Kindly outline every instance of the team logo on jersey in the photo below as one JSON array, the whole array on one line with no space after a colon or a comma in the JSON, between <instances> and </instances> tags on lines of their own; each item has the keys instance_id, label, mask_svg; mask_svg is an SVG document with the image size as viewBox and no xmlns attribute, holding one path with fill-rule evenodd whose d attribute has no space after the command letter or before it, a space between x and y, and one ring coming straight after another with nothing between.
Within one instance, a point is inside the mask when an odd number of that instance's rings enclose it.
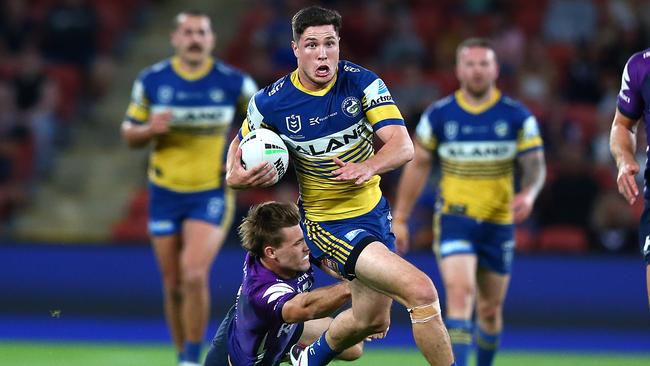
<instances>
[{"instance_id":1,"label":"team logo on jersey","mask_svg":"<svg viewBox=\"0 0 650 366\"><path fill-rule=\"evenodd\" d=\"M508 133L509 128L507 122L503 120L499 120L495 123L494 127L494 131L497 136L501 137L505 137Z\"/></svg>"},{"instance_id":2,"label":"team logo on jersey","mask_svg":"<svg viewBox=\"0 0 650 366\"><path fill-rule=\"evenodd\" d=\"M212 89L209 94L211 99L215 102L219 102L223 101L224 97L224 91L220 89Z\"/></svg>"},{"instance_id":3,"label":"team logo on jersey","mask_svg":"<svg viewBox=\"0 0 650 366\"><path fill-rule=\"evenodd\" d=\"M341 106L343 113L349 117L356 117L361 111L361 102L356 98L351 96L346 98L345 98Z\"/></svg>"},{"instance_id":4,"label":"team logo on jersey","mask_svg":"<svg viewBox=\"0 0 650 366\"><path fill-rule=\"evenodd\" d=\"M458 134L459 129L459 125L458 122L454 121L447 121L444 125L444 133L447 139L450 140L454 140Z\"/></svg>"},{"instance_id":5,"label":"team logo on jersey","mask_svg":"<svg viewBox=\"0 0 650 366\"><path fill-rule=\"evenodd\" d=\"M296 133L301 130L301 119L300 115L298 115L292 114L292 115L285 118L286 124L288 131L295 133Z\"/></svg>"},{"instance_id":6,"label":"team logo on jersey","mask_svg":"<svg viewBox=\"0 0 650 366\"><path fill-rule=\"evenodd\" d=\"M157 95L160 103L168 103L172 101L174 91L172 87L167 85L163 85L158 88Z\"/></svg>"}]
</instances>

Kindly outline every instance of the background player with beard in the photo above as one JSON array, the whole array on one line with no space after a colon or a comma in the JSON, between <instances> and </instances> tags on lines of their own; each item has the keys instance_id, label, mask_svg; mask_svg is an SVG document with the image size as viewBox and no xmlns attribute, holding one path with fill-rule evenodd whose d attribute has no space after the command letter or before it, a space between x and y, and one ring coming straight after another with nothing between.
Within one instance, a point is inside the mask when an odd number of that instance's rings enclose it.
<instances>
[{"instance_id":1,"label":"background player with beard","mask_svg":"<svg viewBox=\"0 0 650 366\"><path fill-rule=\"evenodd\" d=\"M242 109L257 89L251 78L210 56L215 44L215 38L209 17L203 13L191 11L178 14L175 19L171 42L175 50L175 56L146 68L135 81L126 118L122 124L122 135L131 147L142 147L153 141L154 146L149 160L149 231L163 280L165 315L182 365L197 365L202 341L209 318L210 300L208 277L211 266L224 240L232 219L235 197L223 184L223 160L226 136L238 108Z\"/></svg>"},{"instance_id":2,"label":"background player with beard","mask_svg":"<svg viewBox=\"0 0 650 366\"><path fill-rule=\"evenodd\" d=\"M501 94L495 85L498 74L496 55L489 42L482 39L468 39L458 46L456 56L456 73L461 87L456 93L433 103L423 114L416 131L415 158L405 166L399 185L397 199L393 213L393 229L397 238L398 251L407 252L409 243L407 221L415 202L427 181L432 166L433 156L437 152L441 167L439 196L434 223L435 247L446 292L446 320L458 366L466 364L474 336L472 320L475 302L478 322L476 341L478 348L478 366L491 365L498 346L502 325L502 308L509 281L509 276L514 247L514 223L520 222L528 217L545 180L545 166L542 142L535 117L520 103ZM517 161L521 167L521 190L515 195L513 191L513 172Z\"/></svg>"}]
</instances>

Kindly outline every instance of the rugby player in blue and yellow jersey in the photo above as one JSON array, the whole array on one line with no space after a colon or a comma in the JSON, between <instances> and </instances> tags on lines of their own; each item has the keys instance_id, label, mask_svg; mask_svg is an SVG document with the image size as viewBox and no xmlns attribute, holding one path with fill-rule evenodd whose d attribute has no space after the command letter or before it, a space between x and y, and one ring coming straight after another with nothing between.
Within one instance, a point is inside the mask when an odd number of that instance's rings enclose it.
<instances>
[{"instance_id":1,"label":"rugby player in blue and yellow jersey","mask_svg":"<svg viewBox=\"0 0 650 366\"><path fill-rule=\"evenodd\" d=\"M240 140L253 129L266 128L276 131L286 142L298 176L300 191L301 226L312 255L351 281L352 308L340 313L321 337L292 359L295 364L315 366L326 364L337 354L372 334L385 332L389 326L391 302L395 299L408 308L417 345L430 364L444 366L454 364L447 332L441 318L437 291L428 276L394 253L394 236L391 231L390 208L379 187L379 174L395 169L412 158L413 146L400 113L383 81L372 72L347 61L339 61L339 31L342 17L335 11L315 6L299 10L292 19L293 39L291 43L298 65L298 69L257 93L249 103L247 115L239 134L230 144L227 166L227 181L229 186L240 189L271 184L275 173L268 165L261 165L248 171L241 166ZM377 151L373 147L374 134L385 144Z\"/></svg>"},{"instance_id":2,"label":"rugby player in blue and yellow jersey","mask_svg":"<svg viewBox=\"0 0 650 366\"><path fill-rule=\"evenodd\" d=\"M210 300L208 280L210 267L226 236L233 214L234 196L223 184L223 164L227 135L238 108L244 107L257 88L250 77L210 56L216 42L208 15L197 12L184 12L176 16L171 42L175 50L175 56L145 69L134 83L131 100L125 120L122 124L122 135L131 147L143 147L152 141L153 147L149 161L149 230L163 280L165 313L174 343L179 353L179 363L187 365L198 364L201 344L209 317Z\"/></svg>"},{"instance_id":3,"label":"rugby player in blue and yellow jersey","mask_svg":"<svg viewBox=\"0 0 650 366\"><path fill-rule=\"evenodd\" d=\"M514 222L520 222L529 216L534 202L545 181L545 166L542 142L535 117L520 103L501 94L495 86L498 70L495 52L488 41L481 39L469 39L458 45L456 71L461 88L454 94L433 103L423 114L416 130L417 140L414 159L405 167L400 181L394 213L394 229L399 250L404 253L408 247L408 232L406 223L415 202L427 181L436 151L441 167L441 178L439 184L439 198L434 222L435 242L446 294L446 320L453 346L457 364L465 366L473 340L473 313L476 302L477 323L478 366L491 366L502 328L502 308L508 285L514 246ZM514 170L517 163L521 166L521 191L514 194Z\"/></svg>"}]
</instances>

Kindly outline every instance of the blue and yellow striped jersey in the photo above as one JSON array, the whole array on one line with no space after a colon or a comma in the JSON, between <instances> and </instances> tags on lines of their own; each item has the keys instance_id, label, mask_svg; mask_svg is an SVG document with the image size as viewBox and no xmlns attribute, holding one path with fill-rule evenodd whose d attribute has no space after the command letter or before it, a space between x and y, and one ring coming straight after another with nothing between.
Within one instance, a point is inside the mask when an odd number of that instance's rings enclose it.
<instances>
[{"instance_id":1,"label":"blue and yellow striped jersey","mask_svg":"<svg viewBox=\"0 0 650 366\"><path fill-rule=\"evenodd\" d=\"M404 125L403 119L383 81L374 73L350 62L340 60L335 78L325 89L315 92L309 91L300 84L296 71L280 79L257 93L249 103L247 117L240 130L240 139L251 130L262 127L274 130L283 138L290 152L299 182L301 204L308 219L317 222L355 217L369 212L380 200L379 176L375 176L361 186L349 181L337 181L332 173L337 167L332 158L337 157L346 162L362 162L374 155L373 139L375 131L387 125Z\"/></svg>"},{"instance_id":2,"label":"blue and yellow striped jersey","mask_svg":"<svg viewBox=\"0 0 650 366\"><path fill-rule=\"evenodd\" d=\"M173 116L170 132L162 136L156 138L149 162L148 177L155 184L178 192L194 192L221 187L222 182L224 154L227 135L238 107L243 111L248 101L257 90L255 82L247 75L219 61L210 60L203 69L191 74L180 69L178 58L172 58L146 68L134 83L129 107L126 116L129 121L140 124L148 123L150 115L170 110Z\"/></svg>"},{"instance_id":3,"label":"blue and yellow striped jersey","mask_svg":"<svg viewBox=\"0 0 650 366\"><path fill-rule=\"evenodd\" d=\"M544 148L536 119L522 104L496 91L488 102L480 106L470 106L463 98L463 94L459 91L454 94L438 101L429 106L422 116L416 131L418 142L431 151L437 151L441 167L439 206L443 213L464 215L480 220L501 224L509 224L514 221L511 206L514 193L514 169L517 156L532 150Z\"/></svg>"}]
</instances>

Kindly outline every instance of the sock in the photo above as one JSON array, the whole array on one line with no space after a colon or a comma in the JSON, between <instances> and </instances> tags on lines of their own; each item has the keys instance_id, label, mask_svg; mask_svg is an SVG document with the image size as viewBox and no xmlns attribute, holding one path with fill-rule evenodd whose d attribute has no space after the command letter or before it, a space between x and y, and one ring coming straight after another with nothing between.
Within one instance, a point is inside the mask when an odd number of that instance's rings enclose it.
<instances>
[{"instance_id":1,"label":"sock","mask_svg":"<svg viewBox=\"0 0 650 366\"><path fill-rule=\"evenodd\" d=\"M469 353L472 346L472 322L468 320L447 318L446 323L451 341L455 359L455 364L458 366L467 366Z\"/></svg>"},{"instance_id":2,"label":"sock","mask_svg":"<svg viewBox=\"0 0 650 366\"><path fill-rule=\"evenodd\" d=\"M500 333L494 334L489 334L479 328L477 336L477 344L478 348L477 353L477 366L491 366L494 358L499 346Z\"/></svg>"},{"instance_id":3,"label":"sock","mask_svg":"<svg viewBox=\"0 0 650 366\"><path fill-rule=\"evenodd\" d=\"M189 362L198 363L199 361L200 354L201 350L201 343L199 342L189 342L189 341L185 343L185 349L184 353L185 357L184 360Z\"/></svg>"},{"instance_id":4,"label":"sock","mask_svg":"<svg viewBox=\"0 0 650 366\"><path fill-rule=\"evenodd\" d=\"M331 361L339 352L332 350L326 340L325 333L321 334L321 337L309 346L306 350L308 357L308 365L312 366L316 366L325 365Z\"/></svg>"}]
</instances>

